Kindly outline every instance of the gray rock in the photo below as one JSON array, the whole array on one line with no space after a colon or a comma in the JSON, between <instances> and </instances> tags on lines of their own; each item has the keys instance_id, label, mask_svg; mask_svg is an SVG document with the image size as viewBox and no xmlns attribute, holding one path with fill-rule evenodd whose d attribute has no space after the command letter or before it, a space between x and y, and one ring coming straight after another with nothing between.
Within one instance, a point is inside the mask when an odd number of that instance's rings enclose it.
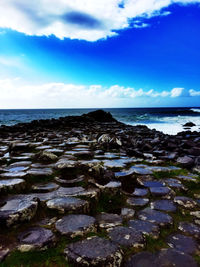
<instances>
[{"instance_id":1,"label":"gray rock","mask_svg":"<svg viewBox=\"0 0 200 267\"><path fill-rule=\"evenodd\" d=\"M85 240L70 244L65 250L64 253L66 257L66 258L69 262L74 264L77 266L99 266L104 267L113 266L117 267L121 266L122 259L122 255L120 250L119 250L117 245L110 241L99 237L93 237L85 239Z\"/></svg>"},{"instance_id":2,"label":"gray rock","mask_svg":"<svg viewBox=\"0 0 200 267\"><path fill-rule=\"evenodd\" d=\"M171 235L167 238L167 242L169 246L176 249L177 250L182 252L186 254L195 254L199 251L199 247L196 241L191 237L185 236L186 235L177 234L175 235Z\"/></svg>"},{"instance_id":3,"label":"gray rock","mask_svg":"<svg viewBox=\"0 0 200 267\"><path fill-rule=\"evenodd\" d=\"M25 180L21 179L8 179L4 180L0 180L0 192L8 192L14 190L15 190L15 193L25 188Z\"/></svg>"},{"instance_id":4,"label":"gray rock","mask_svg":"<svg viewBox=\"0 0 200 267\"><path fill-rule=\"evenodd\" d=\"M96 231L95 224L95 218L90 216L84 215L78 215L72 214L74 215L68 215L64 217L56 222L55 227L62 235L65 235L72 238L79 235L83 235L90 232L94 232Z\"/></svg>"},{"instance_id":5,"label":"gray rock","mask_svg":"<svg viewBox=\"0 0 200 267\"><path fill-rule=\"evenodd\" d=\"M133 218L135 214L135 210L128 208L122 208L121 211L121 216L125 219L129 219Z\"/></svg>"},{"instance_id":6,"label":"gray rock","mask_svg":"<svg viewBox=\"0 0 200 267\"><path fill-rule=\"evenodd\" d=\"M147 189L135 188L134 193L133 191L133 196L139 197L143 197L147 195L148 194L148 190Z\"/></svg>"},{"instance_id":7,"label":"gray rock","mask_svg":"<svg viewBox=\"0 0 200 267\"><path fill-rule=\"evenodd\" d=\"M149 235L153 238L157 239L159 236L159 229L158 225L152 223L147 221L137 220L131 220L128 222L128 226L132 228L136 231L140 232L144 235Z\"/></svg>"},{"instance_id":8,"label":"gray rock","mask_svg":"<svg viewBox=\"0 0 200 267\"><path fill-rule=\"evenodd\" d=\"M36 212L38 204L38 201L32 197L24 195L15 195L15 196L4 198L6 199L1 200L0 207L0 224L3 224L9 227L10 226L17 223L24 221L28 221L33 218Z\"/></svg>"},{"instance_id":9,"label":"gray rock","mask_svg":"<svg viewBox=\"0 0 200 267\"><path fill-rule=\"evenodd\" d=\"M170 189L167 187L150 187L149 190L150 188L150 193L154 196L165 196L169 194L170 193Z\"/></svg>"},{"instance_id":10,"label":"gray rock","mask_svg":"<svg viewBox=\"0 0 200 267\"><path fill-rule=\"evenodd\" d=\"M100 213L102 214L98 214L96 217L97 222L100 228L111 228L117 226L122 225L122 217L116 214L106 213Z\"/></svg>"},{"instance_id":11,"label":"gray rock","mask_svg":"<svg viewBox=\"0 0 200 267\"><path fill-rule=\"evenodd\" d=\"M131 206L131 207L135 207L137 206L141 207L147 205L149 203L149 199L145 198L137 198L132 197L127 199L127 204Z\"/></svg>"},{"instance_id":12,"label":"gray rock","mask_svg":"<svg viewBox=\"0 0 200 267\"><path fill-rule=\"evenodd\" d=\"M33 176L39 176L37 177L44 176L50 176L54 173L53 172L51 168L32 168L28 170L27 173L28 175Z\"/></svg>"},{"instance_id":13,"label":"gray rock","mask_svg":"<svg viewBox=\"0 0 200 267\"><path fill-rule=\"evenodd\" d=\"M200 239L200 227L192 223L186 222L180 222L179 226L178 227L179 230L188 235L190 235L198 239Z\"/></svg>"},{"instance_id":14,"label":"gray rock","mask_svg":"<svg viewBox=\"0 0 200 267\"><path fill-rule=\"evenodd\" d=\"M47 249L47 248L52 246L55 242L55 237L51 230L40 227L34 227L19 234L18 238L20 245L19 243L18 249L23 252L33 250L42 250Z\"/></svg>"},{"instance_id":15,"label":"gray rock","mask_svg":"<svg viewBox=\"0 0 200 267\"><path fill-rule=\"evenodd\" d=\"M177 163L181 165L182 167L186 167L187 168L188 167L189 168L193 166L194 165L194 161L191 157L187 156L183 156L185 157L180 157L177 159Z\"/></svg>"},{"instance_id":16,"label":"gray rock","mask_svg":"<svg viewBox=\"0 0 200 267\"><path fill-rule=\"evenodd\" d=\"M143 210L138 212L138 215L139 219L146 221L148 221L157 224L161 226L164 226L171 225L173 222L172 218L169 215L159 211L153 210L150 208L146 208Z\"/></svg>"},{"instance_id":17,"label":"gray rock","mask_svg":"<svg viewBox=\"0 0 200 267\"><path fill-rule=\"evenodd\" d=\"M67 212L65 211L76 212L87 212L89 208L89 204L88 201L83 200L73 197L58 197L53 199L52 199L48 201L47 202L46 204L49 209L54 209L62 213Z\"/></svg>"},{"instance_id":18,"label":"gray rock","mask_svg":"<svg viewBox=\"0 0 200 267\"><path fill-rule=\"evenodd\" d=\"M134 167L131 167L130 172L131 170L134 174L143 175L150 175L154 173L150 170L145 168L138 167L132 166Z\"/></svg>"},{"instance_id":19,"label":"gray rock","mask_svg":"<svg viewBox=\"0 0 200 267\"><path fill-rule=\"evenodd\" d=\"M196 207L197 205L198 207L198 203L194 200L191 198L182 196L178 196L174 198L174 202L183 207L183 208L192 209Z\"/></svg>"},{"instance_id":20,"label":"gray rock","mask_svg":"<svg viewBox=\"0 0 200 267\"><path fill-rule=\"evenodd\" d=\"M48 183L44 184L37 184L32 186L32 190L36 192L42 192L40 193L45 192L50 192L55 190L59 188L59 185L58 185L54 183Z\"/></svg>"},{"instance_id":21,"label":"gray rock","mask_svg":"<svg viewBox=\"0 0 200 267\"><path fill-rule=\"evenodd\" d=\"M155 255L149 252L145 251L143 252L142 252L135 254L128 259L125 263L124 267L155 267L154 261L155 259Z\"/></svg>"},{"instance_id":22,"label":"gray rock","mask_svg":"<svg viewBox=\"0 0 200 267\"><path fill-rule=\"evenodd\" d=\"M144 243L145 243L144 239L141 233L131 228L120 226L119 226L109 230L109 238L115 243L121 246L123 246L129 248L131 247L138 248L144 247Z\"/></svg>"},{"instance_id":23,"label":"gray rock","mask_svg":"<svg viewBox=\"0 0 200 267\"><path fill-rule=\"evenodd\" d=\"M174 212L176 211L176 207L174 203L170 200L157 200L151 203L151 208L153 209L169 212Z\"/></svg>"}]
</instances>

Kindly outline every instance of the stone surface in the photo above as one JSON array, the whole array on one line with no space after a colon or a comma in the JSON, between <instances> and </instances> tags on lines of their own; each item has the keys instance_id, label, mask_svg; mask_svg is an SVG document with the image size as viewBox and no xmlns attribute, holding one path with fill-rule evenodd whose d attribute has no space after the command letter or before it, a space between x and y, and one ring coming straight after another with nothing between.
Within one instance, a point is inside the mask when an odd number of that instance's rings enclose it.
<instances>
[{"instance_id":1,"label":"stone surface","mask_svg":"<svg viewBox=\"0 0 200 267\"><path fill-rule=\"evenodd\" d=\"M195 254L199 251L199 247L197 242L191 237L179 234L175 234L177 235L172 235L167 238L167 242L169 246L176 249L177 250L187 254Z\"/></svg>"},{"instance_id":2,"label":"stone surface","mask_svg":"<svg viewBox=\"0 0 200 267\"><path fill-rule=\"evenodd\" d=\"M131 206L131 207L135 207L139 206L142 207L148 204L149 203L149 199L145 198L137 198L132 197L127 199L127 204Z\"/></svg>"},{"instance_id":3,"label":"stone surface","mask_svg":"<svg viewBox=\"0 0 200 267\"><path fill-rule=\"evenodd\" d=\"M48 201L47 202L46 204L49 209L53 209L58 211L62 213L67 212L65 211L76 212L84 212L88 211L89 207L89 203L87 201L83 200L73 197L58 197L53 199L52 199Z\"/></svg>"},{"instance_id":4,"label":"stone surface","mask_svg":"<svg viewBox=\"0 0 200 267\"><path fill-rule=\"evenodd\" d=\"M77 214L79 215L72 214L74 215L68 215L64 217L56 222L55 227L62 235L65 235L72 238L78 235L83 235L90 232L94 232L96 231L95 222L95 218L87 215L83 215Z\"/></svg>"},{"instance_id":5,"label":"stone surface","mask_svg":"<svg viewBox=\"0 0 200 267\"><path fill-rule=\"evenodd\" d=\"M122 217L116 214L106 213L100 213L102 214L98 214L96 217L97 222L100 228L110 228L121 225L122 223Z\"/></svg>"},{"instance_id":6,"label":"stone surface","mask_svg":"<svg viewBox=\"0 0 200 267\"><path fill-rule=\"evenodd\" d=\"M132 228L136 231L140 232L144 235L149 235L153 238L157 239L159 236L159 229L158 225L152 223L147 221L137 220L131 220L128 222L128 226Z\"/></svg>"},{"instance_id":7,"label":"stone surface","mask_svg":"<svg viewBox=\"0 0 200 267\"><path fill-rule=\"evenodd\" d=\"M119 226L112 229L109 232L109 236L110 240L119 245L124 247L131 248L129 247L139 248L144 247L144 243L145 243L144 239L141 233L137 231L132 228L125 227L121 226Z\"/></svg>"},{"instance_id":8,"label":"stone surface","mask_svg":"<svg viewBox=\"0 0 200 267\"><path fill-rule=\"evenodd\" d=\"M143 197L147 195L148 194L148 190L146 189L139 188L135 188L134 193L133 191L133 196L139 197Z\"/></svg>"},{"instance_id":9,"label":"stone surface","mask_svg":"<svg viewBox=\"0 0 200 267\"><path fill-rule=\"evenodd\" d=\"M150 193L154 196L165 196L169 194L170 193L170 189L167 187L150 187L149 190L150 188Z\"/></svg>"},{"instance_id":10,"label":"stone surface","mask_svg":"<svg viewBox=\"0 0 200 267\"><path fill-rule=\"evenodd\" d=\"M24 195L17 195L15 196L9 197L0 202L0 224L2 224L8 226L8 227L14 224L25 221L28 221L33 218L36 212L38 206L38 202L37 199Z\"/></svg>"},{"instance_id":11,"label":"stone surface","mask_svg":"<svg viewBox=\"0 0 200 267\"><path fill-rule=\"evenodd\" d=\"M102 266L100 267L114 266L118 267L121 266L122 259L122 255L117 245L116 245L110 241L99 237L92 237L85 240L70 244L65 250L64 253L66 257L66 259L70 261L69 262L73 263L77 266Z\"/></svg>"},{"instance_id":12,"label":"stone surface","mask_svg":"<svg viewBox=\"0 0 200 267\"><path fill-rule=\"evenodd\" d=\"M135 210L134 209L126 208L122 208L121 211L121 216L125 219L129 219L133 218L135 214Z\"/></svg>"},{"instance_id":13,"label":"stone surface","mask_svg":"<svg viewBox=\"0 0 200 267\"><path fill-rule=\"evenodd\" d=\"M33 250L43 250L53 245L55 241L55 237L51 230L40 227L33 227L35 228L31 228L25 231L18 236L19 242L20 243L18 247L19 250L23 252Z\"/></svg>"},{"instance_id":14,"label":"stone surface","mask_svg":"<svg viewBox=\"0 0 200 267\"><path fill-rule=\"evenodd\" d=\"M134 255L129 258L125 263L124 267L155 267L154 260L155 262L155 255L152 253L148 252L144 251L146 252L141 252Z\"/></svg>"},{"instance_id":15,"label":"stone surface","mask_svg":"<svg viewBox=\"0 0 200 267\"><path fill-rule=\"evenodd\" d=\"M150 204L152 209L161 210L161 211L170 212L175 212L176 210L176 205L172 202L174 201L168 200L157 200L155 201Z\"/></svg>"},{"instance_id":16,"label":"stone surface","mask_svg":"<svg viewBox=\"0 0 200 267\"><path fill-rule=\"evenodd\" d=\"M32 190L35 192L50 192L55 190L59 188L59 186L57 184L53 183L47 183L45 184L37 184L32 186Z\"/></svg>"},{"instance_id":17,"label":"stone surface","mask_svg":"<svg viewBox=\"0 0 200 267\"><path fill-rule=\"evenodd\" d=\"M174 202L178 204L180 206L184 208L192 209L196 207L198 205L196 201L188 197L180 196L178 196L174 198Z\"/></svg>"},{"instance_id":18,"label":"stone surface","mask_svg":"<svg viewBox=\"0 0 200 267\"><path fill-rule=\"evenodd\" d=\"M0 192L5 192L3 193L14 190L15 192L20 191L20 190L25 188L25 180L21 179L8 179L4 180L0 180Z\"/></svg>"},{"instance_id":19,"label":"stone surface","mask_svg":"<svg viewBox=\"0 0 200 267\"><path fill-rule=\"evenodd\" d=\"M178 227L179 230L188 235L190 235L198 239L200 239L200 227L192 223L186 222L180 222L179 226Z\"/></svg>"},{"instance_id":20,"label":"stone surface","mask_svg":"<svg viewBox=\"0 0 200 267\"><path fill-rule=\"evenodd\" d=\"M170 215L167 214L159 211L154 210L150 208L146 208L143 210L138 212L138 215L139 219L146 221L148 221L157 224L161 226L165 226L170 225L174 222L173 221Z\"/></svg>"}]
</instances>

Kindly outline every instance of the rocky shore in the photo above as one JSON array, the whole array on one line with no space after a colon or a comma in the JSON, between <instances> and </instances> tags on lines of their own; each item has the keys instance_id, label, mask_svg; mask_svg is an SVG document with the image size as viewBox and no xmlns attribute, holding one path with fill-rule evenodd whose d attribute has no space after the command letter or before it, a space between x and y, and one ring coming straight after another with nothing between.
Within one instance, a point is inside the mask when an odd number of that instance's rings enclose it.
<instances>
[{"instance_id":1,"label":"rocky shore","mask_svg":"<svg viewBox=\"0 0 200 267\"><path fill-rule=\"evenodd\" d=\"M35 121L28 123L0 127L0 266L129 266L144 267L159 266L164 267L168 266L187 267L200 266L200 133L187 131L171 136L155 130L151 130L144 126L129 126L115 120L109 113L100 110L80 116L67 117L56 119Z\"/></svg>"}]
</instances>

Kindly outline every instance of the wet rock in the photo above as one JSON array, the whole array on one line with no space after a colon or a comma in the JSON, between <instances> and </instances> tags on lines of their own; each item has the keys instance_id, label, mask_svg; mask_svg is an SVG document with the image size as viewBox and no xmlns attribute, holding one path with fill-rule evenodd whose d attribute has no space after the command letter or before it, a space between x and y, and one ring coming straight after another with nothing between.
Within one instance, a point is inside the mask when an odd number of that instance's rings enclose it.
<instances>
[{"instance_id":1,"label":"wet rock","mask_svg":"<svg viewBox=\"0 0 200 267\"><path fill-rule=\"evenodd\" d=\"M138 215L139 219L146 221L148 221L157 224L161 226L165 226L170 225L173 223L172 217L167 214L159 211L153 210L150 208L146 208L143 210L138 212Z\"/></svg>"},{"instance_id":2,"label":"wet rock","mask_svg":"<svg viewBox=\"0 0 200 267\"><path fill-rule=\"evenodd\" d=\"M55 227L61 234L73 238L76 236L81 235L81 236L87 233L96 231L95 224L95 218L90 216L84 215L77 215L73 214L75 215L68 215L64 217L56 222Z\"/></svg>"},{"instance_id":3,"label":"wet rock","mask_svg":"<svg viewBox=\"0 0 200 267\"><path fill-rule=\"evenodd\" d=\"M49 209L53 209L58 211L62 213L67 212L65 211L76 212L84 212L88 211L89 207L89 203L87 201L83 200L73 197L58 197L53 199L52 199L48 201L47 202L46 204Z\"/></svg>"},{"instance_id":4,"label":"wet rock","mask_svg":"<svg viewBox=\"0 0 200 267\"><path fill-rule=\"evenodd\" d=\"M132 197L127 199L127 204L133 207L139 206L141 207L147 205L149 203L149 199L145 198L137 198Z\"/></svg>"},{"instance_id":5,"label":"wet rock","mask_svg":"<svg viewBox=\"0 0 200 267\"><path fill-rule=\"evenodd\" d=\"M149 190L150 188L150 193L154 196L165 196L169 194L170 193L170 189L167 187L150 187Z\"/></svg>"},{"instance_id":6,"label":"wet rock","mask_svg":"<svg viewBox=\"0 0 200 267\"><path fill-rule=\"evenodd\" d=\"M147 195L148 194L148 190L147 189L135 188L135 189L132 195L136 197L143 197Z\"/></svg>"},{"instance_id":7,"label":"wet rock","mask_svg":"<svg viewBox=\"0 0 200 267\"><path fill-rule=\"evenodd\" d=\"M180 157L177 159L177 163L181 165L183 167L187 168L188 167L189 168L193 166L194 165L194 161L191 157L187 156L183 156L185 157Z\"/></svg>"},{"instance_id":8,"label":"wet rock","mask_svg":"<svg viewBox=\"0 0 200 267\"><path fill-rule=\"evenodd\" d=\"M125 219L129 219L133 218L135 214L135 210L128 208L122 208L121 211L121 217L123 217Z\"/></svg>"},{"instance_id":9,"label":"wet rock","mask_svg":"<svg viewBox=\"0 0 200 267\"><path fill-rule=\"evenodd\" d=\"M27 174L26 172L4 172L6 173L2 173L0 174L1 178L25 178Z\"/></svg>"},{"instance_id":10,"label":"wet rock","mask_svg":"<svg viewBox=\"0 0 200 267\"><path fill-rule=\"evenodd\" d=\"M32 190L36 192L42 192L40 193L45 192L50 192L55 190L59 188L59 186L57 184L53 183L48 183L44 184L37 184L32 186Z\"/></svg>"},{"instance_id":11,"label":"wet rock","mask_svg":"<svg viewBox=\"0 0 200 267\"><path fill-rule=\"evenodd\" d=\"M61 159L55 164L55 168L58 170L68 169L72 169L77 167L77 161L69 160L67 158L63 158Z\"/></svg>"},{"instance_id":12,"label":"wet rock","mask_svg":"<svg viewBox=\"0 0 200 267\"><path fill-rule=\"evenodd\" d=\"M96 217L97 222L100 228L111 228L117 226L122 225L122 217L116 214L106 213L100 213L102 214L98 214Z\"/></svg>"},{"instance_id":13,"label":"wet rock","mask_svg":"<svg viewBox=\"0 0 200 267\"><path fill-rule=\"evenodd\" d=\"M85 240L70 244L65 250L64 253L66 257L66 258L69 262L74 264L77 266L99 266L103 267L112 266L118 267L121 266L122 259L122 255L117 245L110 241L99 237L93 237L85 239Z\"/></svg>"},{"instance_id":14,"label":"wet rock","mask_svg":"<svg viewBox=\"0 0 200 267\"><path fill-rule=\"evenodd\" d=\"M154 266L164 267L168 266L185 267L189 267L187 266L193 267L197 267L197 263L195 261L190 255L186 254L183 253L174 249L162 249L159 253L154 263Z\"/></svg>"},{"instance_id":15,"label":"wet rock","mask_svg":"<svg viewBox=\"0 0 200 267\"><path fill-rule=\"evenodd\" d=\"M35 228L31 228L19 234L18 238L20 245L19 243L18 249L23 252L29 251L32 250L42 250L47 249L47 248L52 246L55 242L55 237L51 230L46 229L41 227L33 227Z\"/></svg>"},{"instance_id":16,"label":"wet rock","mask_svg":"<svg viewBox=\"0 0 200 267\"><path fill-rule=\"evenodd\" d=\"M168 212L175 212L176 210L176 205L172 202L174 201L168 200L164 200L165 199L161 200L157 200L151 203L151 208L154 209L163 211Z\"/></svg>"},{"instance_id":17,"label":"wet rock","mask_svg":"<svg viewBox=\"0 0 200 267\"><path fill-rule=\"evenodd\" d=\"M164 183L160 181L153 180L144 178L143 177L141 178L137 178L138 183L143 186L149 188L157 187L159 188L164 186Z\"/></svg>"},{"instance_id":18,"label":"wet rock","mask_svg":"<svg viewBox=\"0 0 200 267\"><path fill-rule=\"evenodd\" d=\"M197 179L193 176L188 176L181 175L177 176L177 180L178 179L182 181L191 182L197 182Z\"/></svg>"},{"instance_id":19,"label":"wet rock","mask_svg":"<svg viewBox=\"0 0 200 267\"><path fill-rule=\"evenodd\" d=\"M169 179L165 179L164 182L171 188L178 190L186 190L186 189L179 180L171 178L167 178Z\"/></svg>"},{"instance_id":20,"label":"wet rock","mask_svg":"<svg viewBox=\"0 0 200 267\"><path fill-rule=\"evenodd\" d=\"M149 252L145 251L143 252L142 252L135 254L132 256L126 261L124 266L127 267L155 267L154 261L155 259L155 255Z\"/></svg>"},{"instance_id":21,"label":"wet rock","mask_svg":"<svg viewBox=\"0 0 200 267\"><path fill-rule=\"evenodd\" d=\"M37 154L35 156L36 159L42 162L53 162L57 160L58 158L59 157L51 152L43 151L42 151Z\"/></svg>"},{"instance_id":22,"label":"wet rock","mask_svg":"<svg viewBox=\"0 0 200 267\"><path fill-rule=\"evenodd\" d=\"M129 248L131 247L138 248L144 247L144 243L145 243L144 239L141 233L131 228L120 226L119 226L109 230L109 238L115 243L121 246L123 246Z\"/></svg>"},{"instance_id":23,"label":"wet rock","mask_svg":"<svg viewBox=\"0 0 200 267\"><path fill-rule=\"evenodd\" d=\"M132 228L136 231L140 232L144 235L149 235L153 238L157 239L159 236L159 229L158 225L152 223L147 221L137 220L131 220L128 222L128 226Z\"/></svg>"},{"instance_id":24,"label":"wet rock","mask_svg":"<svg viewBox=\"0 0 200 267\"><path fill-rule=\"evenodd\" d=\"M14 196L8 197L0 201L0 224L2 224L8 226L8 227L14 224L16 224L23 221L28 221L33 218L35 214L37 209L38 203L37 199L35 199L29 196L23 195L16 195Z\"/></svg>"},{"instance_id":25,"label":"wet rock","mask_svg":"<svg viewBox=\"0 0 200 267\"><path fill-rule=\"evenodd\" d=\"M5 192L3 193L8 192L14 190L15 190L15 193L25 188L25 180L21 179L8 179L4 180L0 180L0 192Z\"/></svg>"},{"instance_id":26,"label":"wet rock","mask_svg":"<svg viewBox=\"0 0 200 267\"><path fill-rule=\"evenodd\" d=\"M134 167L131 167L130 172L131 170L134 174L143 175L150 175L154 173L150 170L145 168L138 167L132 166Z\"/></svg>"},{"instance_id":27,"label":"wet rock","mask_svg":"<svg viewBox=\"0 0 200 267\"><path fill-rule=\"evenodd\" d=\"M198 251L198 247L199 247L196 241L191 237L185 236L186 235L177 234L176 235L172 235L167 238L167 242L169 246L176 249L177 250L182 252L186 254L196 254Z\"/></svg>"},{"instance_id":28,"label":"wet rock","mask_svg":"<svg viewBox=\"0 0 200 267\"><path fill-rule=\"evenodd\" d=\"M182 196L178 196L174 198L174 202L183 207L184 208L192 209L196 207L198 205L197 202L192 199L188 197Z\"/></svg>"},{"instance_id":29,"label":"wet rock","mask_svg":"<svg viewBox=\"0 0 200 267\"><path fill-rule=\"evenodd\" d=\"M32 168L28 170L27 173L28 175L33 176L39 177L42 176L50 176L54 173L53 172L51 168Z\"/></svg>"},{"instance_id":30,"label":"wet rock","mask_svg":"<svg viewBox=\"0 0 200 267\"><path fill-rule=\"evenodd\" d=\"M184 233L188 235L190 235L198 239L200 239L200 227L197 226L192 223L186 222L180 222L178 229Z\"/></svg>"},{"instance_id":31,"label":"wet rock","mask_svg":"<svg viewBox=\"0 0 200 267\"><path fill-rule=\"evenodd\" d=\"M21 172L23 172L27 170L28 168L28 166L8 166L5 170L12 173Z\"/></svg>"}]
</instances>

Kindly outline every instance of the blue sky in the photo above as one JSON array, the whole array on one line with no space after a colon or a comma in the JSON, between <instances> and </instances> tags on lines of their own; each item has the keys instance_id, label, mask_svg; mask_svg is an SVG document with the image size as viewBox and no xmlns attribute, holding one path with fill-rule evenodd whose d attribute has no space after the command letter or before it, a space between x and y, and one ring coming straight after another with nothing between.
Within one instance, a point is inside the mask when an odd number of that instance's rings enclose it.
<instances>
[{"instance_id":1,"label":"blue sky","mask_svg":"<svg viewBox=\"0 0 200 267\"><path fill-rule=\"evenodd\" d=\"M0 6L0 108L56 108L89 107L121 107L200 106L200 5L200 1L191 1L129 0L125 1L111 0L75 0L72 5L62 0L37 0L37 5L31 4L27 5L25 0L2 0Z\"/></svg>"}]
</instances>

